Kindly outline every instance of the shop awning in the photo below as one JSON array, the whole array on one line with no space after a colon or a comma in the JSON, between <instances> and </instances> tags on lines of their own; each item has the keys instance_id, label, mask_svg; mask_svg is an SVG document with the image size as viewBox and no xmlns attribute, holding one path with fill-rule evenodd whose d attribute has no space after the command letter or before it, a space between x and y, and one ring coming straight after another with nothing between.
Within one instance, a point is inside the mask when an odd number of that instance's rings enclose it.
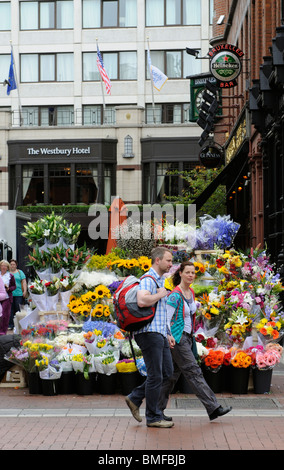
<instances>
[{"instance_id":1,"label":"shop awning","mask_svg":"<svg viewBox=\"0 0 284 470\"><path fill-rule=\"evenodd\" d=\"M247 151L242 151L237 155L226 165L222 171L204 190L193 202L196 206L196 212L202 208L202 207L217 188L220 185L226 185L228 180L228 175L230 175L230 182L232 179L232 175L235 176L235 182L236 184L247 162Z\"/></svg>"}]
</instances>

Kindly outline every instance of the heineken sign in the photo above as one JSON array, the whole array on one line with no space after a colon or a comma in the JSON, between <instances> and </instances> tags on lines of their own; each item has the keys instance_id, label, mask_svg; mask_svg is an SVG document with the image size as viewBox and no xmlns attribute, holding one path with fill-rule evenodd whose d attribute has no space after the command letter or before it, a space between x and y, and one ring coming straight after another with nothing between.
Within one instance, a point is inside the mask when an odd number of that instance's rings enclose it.
<instances>
[{"instance_id":1,"label":"heineken sign","mask_svg":"<svg viewBox=\"0 0 284 470\"><path fill-rule=\"evenodd\" d=\"M236 80L240 73L242 68L240 59L242 58L244 54L238 47L231 44L223 44L216 46L209 51L210 63L210 70L212 75L216 78L218 86L221 88L230 88L236 86L237 83Z\"/></svg>"}]
</instances>

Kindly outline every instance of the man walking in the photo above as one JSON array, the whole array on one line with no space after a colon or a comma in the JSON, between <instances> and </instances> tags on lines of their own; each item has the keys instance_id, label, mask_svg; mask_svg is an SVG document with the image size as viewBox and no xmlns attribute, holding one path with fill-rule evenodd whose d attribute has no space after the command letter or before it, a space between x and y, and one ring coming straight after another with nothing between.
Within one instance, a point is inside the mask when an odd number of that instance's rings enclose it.
<instances>
[{"instance_id":1,"label":"man walking","mask_svg":"<svg viewBox=\"0 0 284 470\"><path fill-rule=\"evenodd\" d=\"M158 404L163 381L172 376L173 372L173 367L169 344L167 336L166 307L166 299L168 292L164 287L164 280L163 275L170 270L172 263L172 255L170 251L164 247L156 247L152 252L152 266L147 274L153 276L156 282L149 277L142 278L137 295L137 302L139 307L147 307L156 305L156 310L154 318L150 324L135 332L135 340L142 352L147 371L147 377L143 384L132 391L126 398L126 402L131 411L133 416L140 423L142 419L139 412L139 408L144 398L146 399L146 421L148 427L168 428L174 425L171 418L167 418L159 407Z\"/></svg>"}]
</instances>

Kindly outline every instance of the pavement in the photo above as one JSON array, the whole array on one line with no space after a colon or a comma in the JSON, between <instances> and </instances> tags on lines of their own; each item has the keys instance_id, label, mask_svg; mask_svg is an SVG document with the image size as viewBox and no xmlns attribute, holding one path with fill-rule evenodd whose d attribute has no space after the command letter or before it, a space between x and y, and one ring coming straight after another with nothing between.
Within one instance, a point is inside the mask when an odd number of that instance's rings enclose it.
<instances>
[{"instance_id":1,"label":"pavement","mask_svg":"<svg viewBox=\"0 0 284 470\"><path fill-rule=\"evenodd\" d=\"M122 468L134 468L142 464L181 466L188 464L192 456L198 451L243 451L256 450L269 451L284 450L284 365L280 364L273 371L271 390L269 394L257 395L253 391L250 383L247 395L233 395L229 393L215 394L222 405L233 405L232 411L226 415L210 422L203 406L195 395L178 393L171 395L166 414L173 417L174 427L169 429L147 428L145 420L145 404L141 406L142 423L136 422L125 403L125 396L119 394L103 395L96 393L92 395L80 395L72 394L52 396L31 395L26 387L0 388L0 450L41 451L59 450L64 451L93 451L94 463L106 465L118 465ZM211 454L200 454L203 460ZM18 455L13 453L13 459Z\"/></svg>"}]
</instances>

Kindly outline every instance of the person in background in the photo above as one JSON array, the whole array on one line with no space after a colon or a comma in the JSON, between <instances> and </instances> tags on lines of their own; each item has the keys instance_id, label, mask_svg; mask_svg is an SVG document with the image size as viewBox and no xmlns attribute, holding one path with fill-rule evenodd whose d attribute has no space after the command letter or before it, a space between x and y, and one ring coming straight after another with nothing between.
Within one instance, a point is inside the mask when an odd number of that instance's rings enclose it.
<instances>
[{"instance_id":1,"label":"person in background","mask_svg":"<svg viewBox=\"0 0 284 470\"><path fill-rule=\"evenodd\" d=\"M16 285L16 289L12 292L13 298L13 302L12 302L10 318L9 323L9 329L14 329L14 317L16 313L20 310L20 305L23 304L27 294L27 286L26 277L23 271L18 268L18 264L16 260L12 259L10 262L10 273L12 273L15 279Z\"/></svg>"},{"instance_id":2,"label":"person in background","mask_svg":"<svg viewBox=\"0 0 284 470\"><path fill-rule=\"evenodd\" d=\"M194 322L195 318L196 306L193 289L190 287L195 278L195 267L193 263L189 261L184 261L172 276L174 288L167 299L167 319L168 329L171 331L172 339L168 341L175 346L171 349L174 367L174 373L172 377L164 381L161 392L159 404L160 409L165 410L169 396L181 373L189 384L193 392L199 399L206 409L210 420L213 420L228 413L232 409L231 407L223 408L218 402L214 393L208 385L196 360L192 349L193 343Z\"/></svg>"},{"instance_id":3,"label":"person in background","mask_svg":"<svg viewBox=\"0 0 284 470\"><path fill-rule=\"evenodd\" d=\"M7 333L8 329L11 310L11 306L13 301L13 292L16 288L16 284L15 279L13 274L9 272L10 266L8 261L2 260L0 263L0 276L4 283L6 291L6 298L2 302L2 315L0 318L0 335L4 335Z\"/></svg>"}]
</instances>

